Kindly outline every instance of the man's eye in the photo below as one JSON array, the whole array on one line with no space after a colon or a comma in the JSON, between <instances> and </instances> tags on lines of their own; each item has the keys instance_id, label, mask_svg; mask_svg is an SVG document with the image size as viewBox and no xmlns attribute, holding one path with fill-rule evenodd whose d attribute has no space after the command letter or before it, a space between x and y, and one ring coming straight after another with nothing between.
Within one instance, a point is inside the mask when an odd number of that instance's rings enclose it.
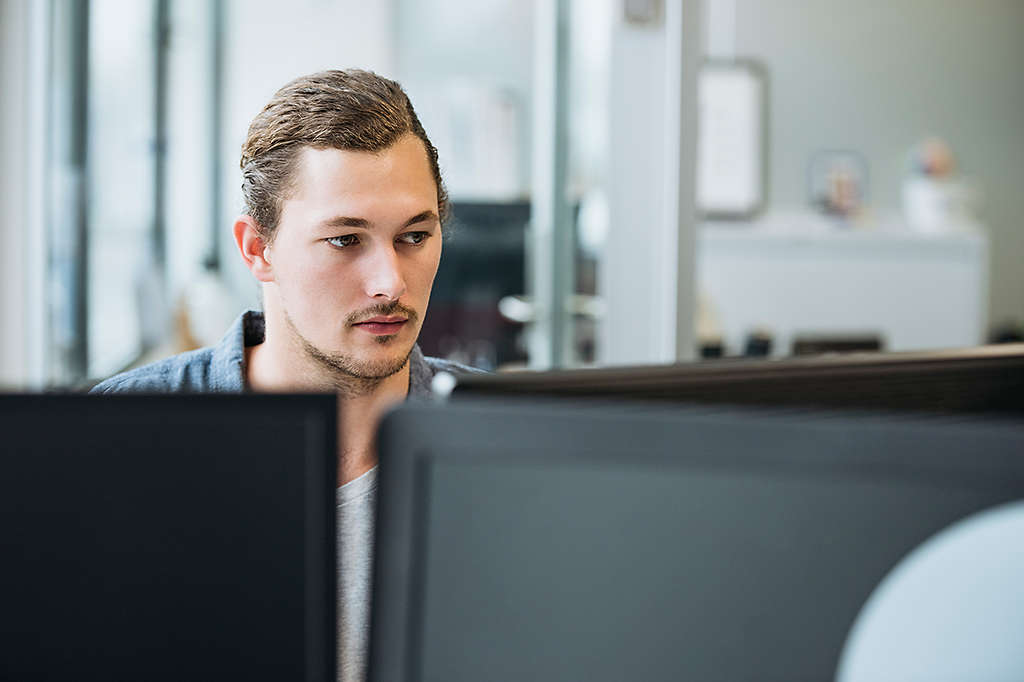
<instances>
[{"instance_id":1,"label":"man's eye","mask_svg":"<svg viewBox=\"0 0 1024 682\"><path fill-rule=\"evenodd\" d=\"M358 237L355 235L345 235L341 236L326 239L325 241L334 246L340 248L344 248L358 244Z\"/></svg>"},{"instance_id":2,"label":"man's eye","mask_svg":"<svg viewBox=\"0 0 1024 682\"><path fill-rule=\"evenodd\" d=\"M404 243L414 245L419 245L429 236L429 232L418 231L420 232L411 232L405 233L399 236L399 240Z\"/></svg>"}]
</instances>

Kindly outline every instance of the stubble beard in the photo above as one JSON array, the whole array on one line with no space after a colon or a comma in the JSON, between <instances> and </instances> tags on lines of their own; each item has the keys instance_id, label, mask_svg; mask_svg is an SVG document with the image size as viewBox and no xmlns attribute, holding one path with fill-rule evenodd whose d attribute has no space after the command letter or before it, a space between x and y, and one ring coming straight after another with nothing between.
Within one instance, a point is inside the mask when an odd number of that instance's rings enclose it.
<instances>
[{"instance_id":1,"label":"stubble beard","mask_svg":"<svg viewBox=\"0 0 1024 682\"><path fill-rule=\"evenodd\" d=\"M337 391L349 398L370 393L386 379L403 370L408 363L413 349L413 345L400 357L373 361L363 360L351 354L340 352L326 351L316 346L300 333L288 313L284 310L284 317L293 339L298 342L304 354L318 367L323 370L323 378ZM390 315L400 311L408 317L408 324L414 324L417 316L415 311L395 303L384 304L350 315L346 322L346 327L373 315ZM382 346L397 343L396 335L375 336L373 341Z\"/></svg>"}]
</instances>

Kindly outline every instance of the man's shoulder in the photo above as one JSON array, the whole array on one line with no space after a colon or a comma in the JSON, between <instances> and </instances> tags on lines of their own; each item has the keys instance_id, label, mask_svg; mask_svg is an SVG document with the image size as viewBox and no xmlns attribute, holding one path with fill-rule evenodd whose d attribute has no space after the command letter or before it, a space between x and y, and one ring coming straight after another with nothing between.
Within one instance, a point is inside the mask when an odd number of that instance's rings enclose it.
<instances>
[{"instance_id":1,"label":"man's shoulder","mask_svg":"<svg viewBox=\"0 0 1024 682\"><path fill-rule=\"evenodd\" d=\"M434 375L440 372L446 372L454 374L464 373L479 374L486 374L486 371L475 367L435 357L425 356L424 359Z\"/></svg>"},{"instance_id":2,"label":"man's shoulder","mask_svg":"<svg viewBox=\"0 0 1024 682\"><path fill-rule=\"evenodd\" d=\"M462 373L481 373L481 370L447 360L434 357L427 357L420 351L419 346L415 346L411 356L411 368L409 390L410 399L429 398L433 392L434 378L441 373L447 373L455 375Z\"/></svg>"},{"instance_id":3,"label":"man's shoulder","mask_svg":"<svg viewBox=\"0 0 1024 682\"><path fill-rule=\"evenodd\" d=\"M181 353L114 376L100 383L92 389L92 393L142 392L154 393L183 392L213 392L232 393L245 391L245 346L262 342L264 333L263 315L249 310L237 318L217 345Z\"/></svg>"},{"instance_id":4,"label":"man's shoulder","mask_svg":"<svg viewBox=\"0 0 1024 682\"><path fill-rule=\"evenodd\" d=\"M96 394L103 394L129 392L165 393L170 392L203 392L216 389L211 387L211 371L214 348L202 348L176 355L118 374L99 383L90 392Z\"/></svg>"}]
</instances>

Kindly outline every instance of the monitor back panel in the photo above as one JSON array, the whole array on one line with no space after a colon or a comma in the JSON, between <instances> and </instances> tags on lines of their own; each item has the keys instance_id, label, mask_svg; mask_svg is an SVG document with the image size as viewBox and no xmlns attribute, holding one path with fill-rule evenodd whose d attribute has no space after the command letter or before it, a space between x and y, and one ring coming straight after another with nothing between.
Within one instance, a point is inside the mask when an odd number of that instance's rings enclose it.
<instances>
[{"instance_id":1,"label":"monitor back panel","mask_svg":"<svg viewBox=\"0 0 1024 682\"><path fill-rule=\"evenodd\" d=\"M771 360L759 359L711 360L670 365L461 375L453 393L456 397L505 396L515 395L652 401L686 404L789 406L875 410L880 409L926 412L1024 414L1024 344L1009 344L952 350L896 353L857 353Z\"/></svg>"},{"instance_id":2,"label":"monitor back panel","mask_svg":"<svg viewBox=\"0 0 1024 682\"><path fill-rule=\"evenodd\" d=\"M372 665L372 680L529 680L832 679L852 623L874 588L907 553L950 524L983 510L1024 498L1024 426L1013 423L955 423L860 415L784 416L736 411L720 414L621 407L577 408L501 405L405 409L393 415L382 431L379 545Z\"/></svg>"},{"instance_id":3,"label":"monitor back panel","mask_svg":"<svg viewBox=\"0 0 1024 682\"><path fill-rule=\"evenodd\" d=\"M3 604L0 610L0 678L44 680L334 679L334 492L336 467L334 398L322 396L189 396L0 396L0 546Z\"/></svg>"}]
</instances>

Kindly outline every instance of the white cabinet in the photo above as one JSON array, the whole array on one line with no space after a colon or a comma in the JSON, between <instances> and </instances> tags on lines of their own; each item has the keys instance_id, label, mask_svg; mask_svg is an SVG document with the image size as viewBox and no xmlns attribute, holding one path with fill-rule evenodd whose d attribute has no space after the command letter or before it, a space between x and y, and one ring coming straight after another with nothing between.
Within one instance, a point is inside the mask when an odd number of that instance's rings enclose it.
<instances>
[{"instance_id":1,"label":"white cabinet","mask_svg":"<svg viewBox=\"0 0 1024 682\"><path fill-rule=\"evenodd\" d=\"M985 342L988 298L988 239L982 228L941 235L921 235L895 225L873 230L836 227L806 216L749 223L706 223L700 229L698 238L697 279L702 302L710 307L719 325L728 353L741 352L747 334L756 329L768 330L774 337L773 355L789 354L794 334L879 334L886 350L895 351L972 346Z\"/></svg>"}]
</instances>

